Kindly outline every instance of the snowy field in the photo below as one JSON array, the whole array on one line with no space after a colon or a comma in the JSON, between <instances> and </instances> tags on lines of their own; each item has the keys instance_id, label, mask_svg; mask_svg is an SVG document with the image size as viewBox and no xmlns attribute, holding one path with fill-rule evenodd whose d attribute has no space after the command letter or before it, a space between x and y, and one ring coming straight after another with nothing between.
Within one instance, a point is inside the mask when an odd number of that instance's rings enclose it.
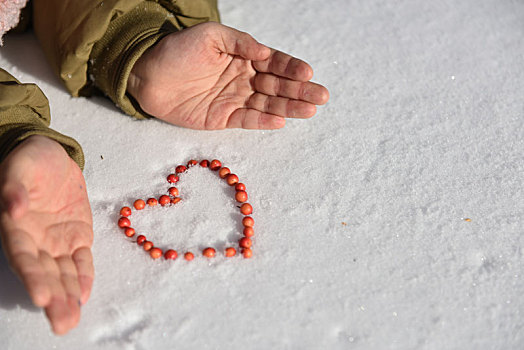
<instances>
[{"instance_id":1,"label":"snowy field","mask_svg":"<svg viewBox=\"0 0 524 350\"><path fill-rule=\"evenodd\" d=\"M329 88L332 100L311 120L291 120L283 130L269 132L236 130L209 132L181 129L155 120L137 121L123 115L105 98L71 98L51 72L33 35L9 36L0 52L0 65L23 82L37 82L50 99L54 128L79 140L87 156L85 173L94 217L96 278L90 302L83 307L81 325L62 338L53 335L43 313L34 307L2 257L0 261L0 336L2 349L524 349L524 2L520 0L417 1L413 0L265 0L219 0L223 23L253 34L259 41L307 60L315 70L315 80ZM248 188L256 222L253 259L226 259L221 255L211 260L154 261L116 227L118 209L136 198L161 195L166 189L165 176L177 165L193 158L217 158L239 175ZM149 209L137 215L136 226L157 244L196 251L206 245L221 247L238 240L239 218L228 186L201 168L180 182L184 200L175 208Z\"/></svg>"}]
</instances>

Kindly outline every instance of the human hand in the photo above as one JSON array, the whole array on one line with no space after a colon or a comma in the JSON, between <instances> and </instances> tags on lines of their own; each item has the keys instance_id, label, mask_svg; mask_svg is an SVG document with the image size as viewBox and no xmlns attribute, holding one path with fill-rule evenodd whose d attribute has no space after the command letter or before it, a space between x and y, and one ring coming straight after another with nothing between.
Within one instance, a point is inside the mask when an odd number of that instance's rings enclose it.
<instances>
[{"instance_id":1,"label":"human hand","mask_svg":"<svg viewBox=\"0 0 524 350\"><path fill-rule=\"evenodd\" d=\"M87 301L92 287L94 272L91 248L93 237L91 209L88 200L84 178L79 167L67 154L61 145L51 139L41 136L31 136L15 148L0 165L0 233L5 254L12 268L22 281L35 305L44 308L53 330L57 334L64 334L77 325L80 318L80 305Z\"/></svg>"},{"instance_id":2,"label":"human hand","mask_svg":"<svg viewBox=\"0 0 524 350\"><path fill-rule=\"evenodd\" d=\"M329 98L328 90L324 87L309 81L313 75L312 68L305 62L260 44L248 34L214 22L208 22L168 35L143 55L134 66L128 81L127 91L135 98L145 112L165 121L179 126L196 129L222 129L226 128L271 129L282 128L285 124L285 117L300 118L311 118L316 112L316 105L325 104Z\"/></svg>"}]
</instances>

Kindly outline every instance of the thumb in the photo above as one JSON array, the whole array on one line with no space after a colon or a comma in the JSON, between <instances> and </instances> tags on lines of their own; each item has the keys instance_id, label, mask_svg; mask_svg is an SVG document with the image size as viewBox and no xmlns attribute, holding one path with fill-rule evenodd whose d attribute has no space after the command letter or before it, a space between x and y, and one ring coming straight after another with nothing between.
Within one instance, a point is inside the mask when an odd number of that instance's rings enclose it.
<instances>
[{"instance_id":1,"label":"thumb","mask_svg":"<svg viewBox=\"0 0 524 350\"><path fill-rule=\"evenodd\" d=\"M7 211L10 216L14 219L19 219L24 215L28 208L29 201L28 194L26 189L21 183L17 182L11 182L4 185L0 195L0 209Z\"/></svg>"},{"instance_id":2,"label":"thumb","mask_svg":"<svg viewBox=\"0 0 524 350\"><path fill-rule=\"evenodd\" d=\"M239 31L233 28L222 25L220 25L221 42L219 42L219 48L223 52L228 54L237 55L249 60L258 61L267 59L271 54L271 49L263 44L257 42L252 36L247 33Z\"/></svg>"}]
</instances>

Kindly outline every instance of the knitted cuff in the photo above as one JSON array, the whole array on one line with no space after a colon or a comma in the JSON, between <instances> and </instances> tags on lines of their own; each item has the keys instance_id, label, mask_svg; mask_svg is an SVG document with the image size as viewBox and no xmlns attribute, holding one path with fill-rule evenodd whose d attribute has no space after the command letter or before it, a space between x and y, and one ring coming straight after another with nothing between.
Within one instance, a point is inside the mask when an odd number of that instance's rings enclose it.
<instances>
[{"instance_id":1,"label":"knitted cuff","mask_svg":"<svg viewBox=\"0 0 524 350\"><path fill-rule=\"evenodd\" d=\"M4 160L11 151L23 141L29 137L35 135L40 135L48 137L56 141L61 144L68 154L77 164L83 170L85 161L83 152L80 145L73 139L57 132L47 127L44 123L40 122L38 114L31 108L27 106L14 106L6 111L0 111L0 118L2 113L7 113L14 120L20 120L20 122L16 122L0 125L0 163Z\"/></svg>"}]
</instances>

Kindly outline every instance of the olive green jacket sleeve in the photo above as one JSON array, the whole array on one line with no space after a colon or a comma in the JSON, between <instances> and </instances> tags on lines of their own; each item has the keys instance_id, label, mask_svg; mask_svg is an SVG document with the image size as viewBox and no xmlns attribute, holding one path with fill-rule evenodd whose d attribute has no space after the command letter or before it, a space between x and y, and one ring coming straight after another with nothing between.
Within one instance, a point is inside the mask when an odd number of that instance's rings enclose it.
<instances>
[{"instance_id":1,"label":"olive green jacket sleeve","mask_svg":"<svg viewBox=\"0 0 524 350\"><path fill-rule=\"evenodd\" d=\"M30 136L35 135L43 135L55 140L61 144L71 157L82 169L84 165L84 157L80 146L76 141L53 130L48 127L50 123L50 114L48 100L39 88L34 84L22 84L4 70L0 69L0 162L3 161L10 151L15 148L18 144Z\"/></svg>"},{"instance_id":2,"label":"olive green jacket sleeve","mask_svg":"<svg viewBox=\"0 0 524 350\"><path fill-rule=\"evenodd\" d=\"M73 96L90 94L93 85L104 92L125 112L138 118L146 117L130 96L126 94L127 81L133 65L146 50L168 34L199 23L210 21L219 21L217 0L33 0L33 23L36 34L53 69Z\"/></svg>"}]
</instances>

